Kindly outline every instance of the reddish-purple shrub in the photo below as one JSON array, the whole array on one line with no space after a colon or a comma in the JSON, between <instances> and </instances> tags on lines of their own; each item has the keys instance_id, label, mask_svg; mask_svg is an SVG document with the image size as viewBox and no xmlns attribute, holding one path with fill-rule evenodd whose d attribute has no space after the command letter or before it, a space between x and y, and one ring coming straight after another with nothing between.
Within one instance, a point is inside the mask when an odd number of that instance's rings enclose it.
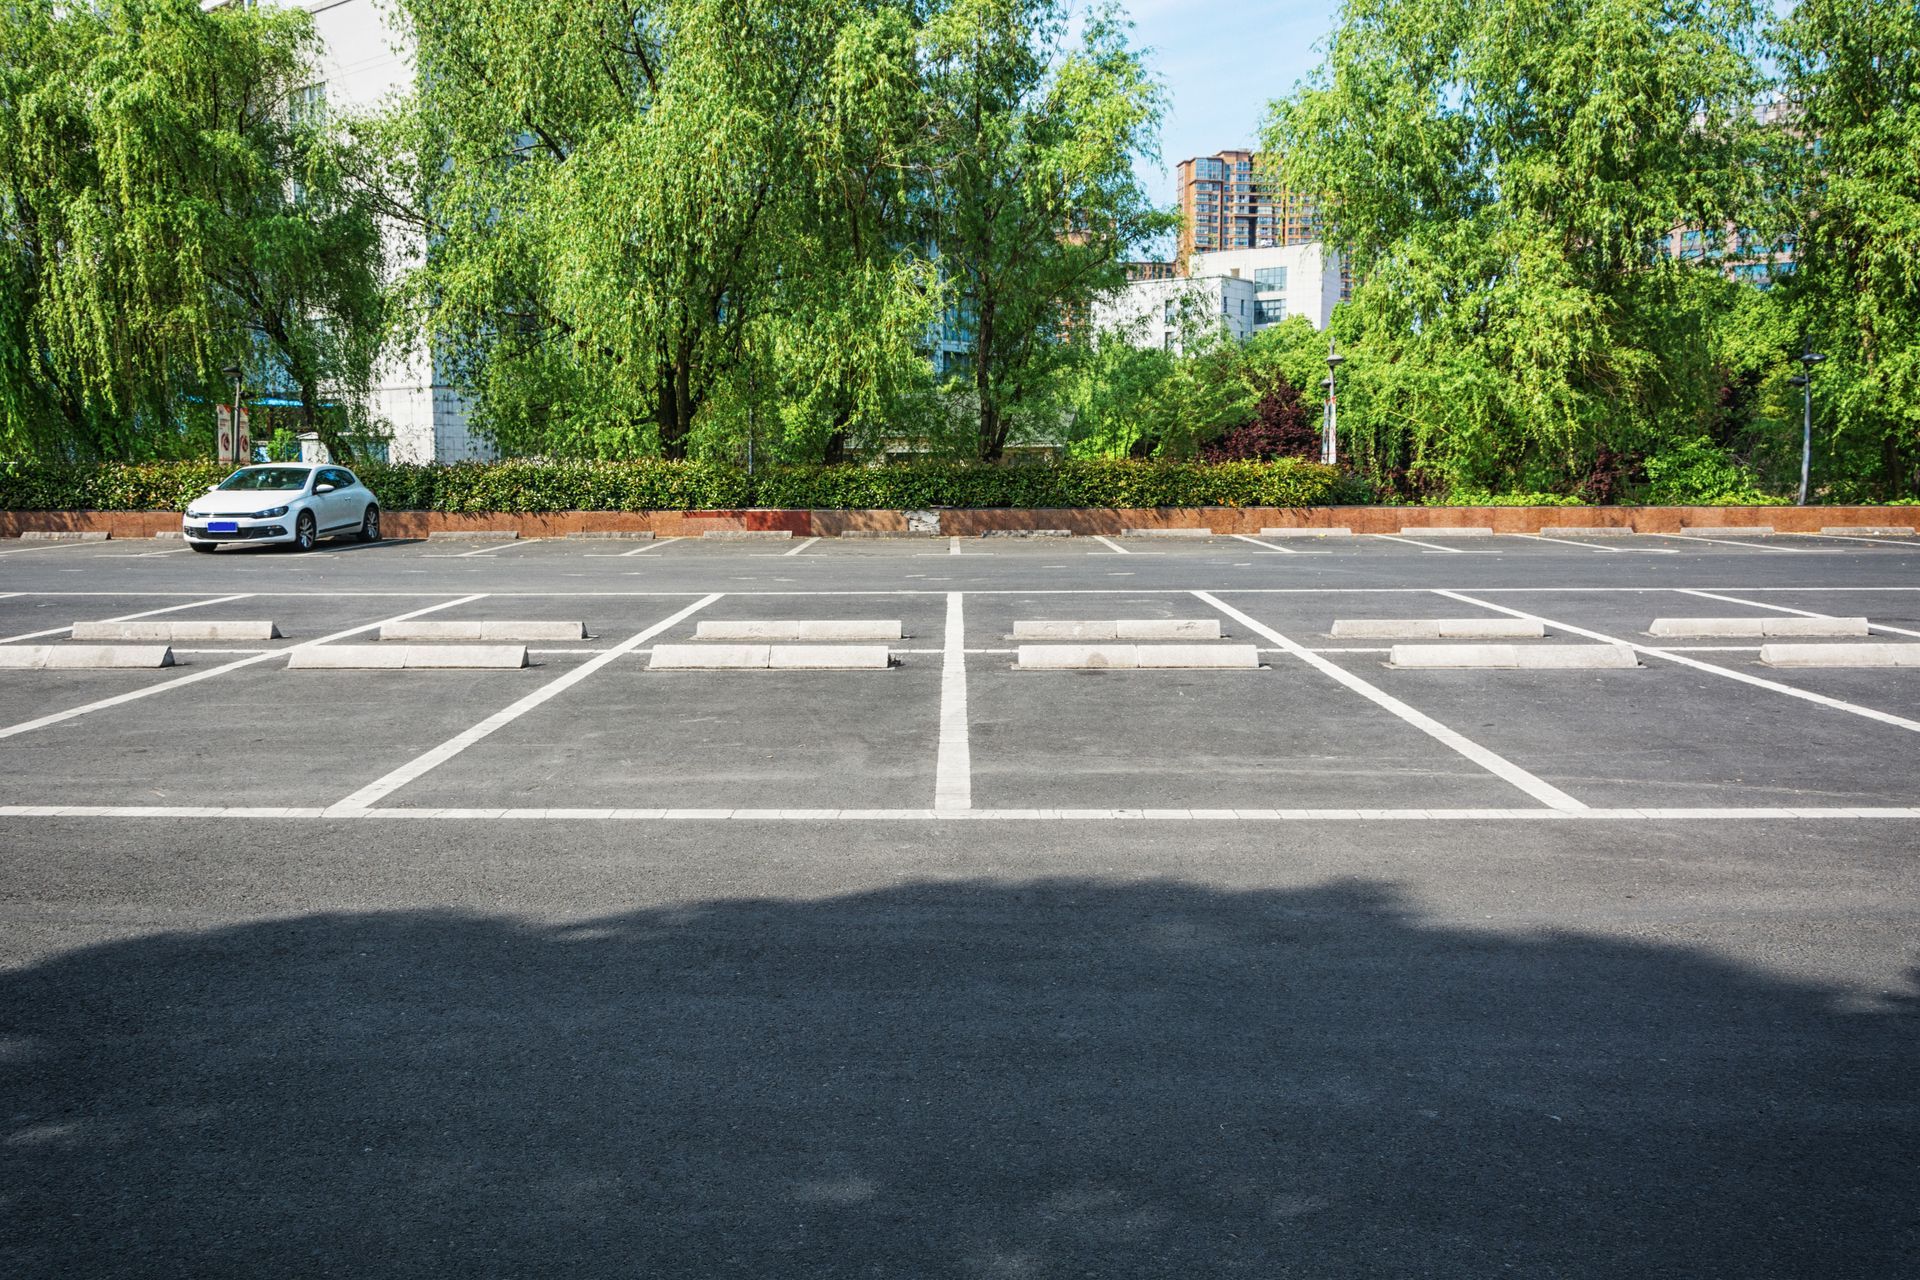
<instances>
[{"instance_id":1,"label":"reddish-purple shrub","mask_svg":"<svg viewBox=\"0 0 1920 1280\"><path fill-rule=\"evenodd\" d=\"M1230 429L1201 450L1206 461L1265 461L1288 457L1317 460L1320 453L1320 427L1294 387L1282 378L1259 400L1251 422Z\"/></svg>"}]
</instances>

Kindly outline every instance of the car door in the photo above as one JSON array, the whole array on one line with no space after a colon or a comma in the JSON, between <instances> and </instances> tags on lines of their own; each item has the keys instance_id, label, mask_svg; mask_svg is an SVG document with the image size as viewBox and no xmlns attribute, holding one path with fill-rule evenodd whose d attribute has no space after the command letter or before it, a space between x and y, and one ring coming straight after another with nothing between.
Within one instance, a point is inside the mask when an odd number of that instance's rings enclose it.
<instances>
[{"instance_id":1,"label":"car door","mask_svg":"<svg viewBox=\"0 0 1920 1280\"><path fill-rule=\"evenodd\" d=\"M353 477L340 468L322 468L317 474L315 482L316 492L321 485L333 485L332 491L318 495L318 523L323 531L334 530L357 523L360 513L356 506L354 493L349 492L353 483Z\"/></svg>"}]
</instances>

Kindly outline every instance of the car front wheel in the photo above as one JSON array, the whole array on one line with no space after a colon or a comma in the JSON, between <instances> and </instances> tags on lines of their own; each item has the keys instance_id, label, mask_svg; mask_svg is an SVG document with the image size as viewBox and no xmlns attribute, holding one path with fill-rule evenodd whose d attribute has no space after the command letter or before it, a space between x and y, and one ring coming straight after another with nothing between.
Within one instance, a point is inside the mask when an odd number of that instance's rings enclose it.
<instances>
[{"instance_id":1,"label":"car front wheel","mask_svg":"<svg viewBox=\"0 0 1920 1280\"><path fill-rule=\"evenodd\" d=\"M315 546L317 539L317 525L312 512L302 511L296 521L294 538L292 545L295 550L301 552L309 551Z\"/></svg>"},{"instance_id":2,"label":"car front wheel","mask_svg":"<svg viewBox=\"0 0 1920 1280\"><path fill-rule=\"evenodd\" d=\"M359 540L364 543L372 543L377 542L381 539L380 524L380 514L377 506L369 505L365 512L359 535Z\"/></svg>"}]
</instances>

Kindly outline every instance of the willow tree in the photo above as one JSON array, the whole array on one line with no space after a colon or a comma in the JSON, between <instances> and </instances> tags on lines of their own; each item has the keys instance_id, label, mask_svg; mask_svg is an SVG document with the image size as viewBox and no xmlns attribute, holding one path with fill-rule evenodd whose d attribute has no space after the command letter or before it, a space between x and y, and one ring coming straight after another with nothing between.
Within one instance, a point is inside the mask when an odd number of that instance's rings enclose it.
<instances>
[{"instance_id":1,"label":"willow tree","mask_svg":"<svg viewBox=\"0 0 1920 1280\"><path fill-rule=\"evenodd\" d=\"M719 399L751 399L795 373L855 404L895 366L926 317L926 277L894 228L905 199L914 47L903 15L850 0L667 0L554 6L530 0L404 0L420 49L422 77L409 144L422 155L420 204L430 244L420 292L436 330L481 398L482 424L509 450L600 453L651 450L682 457Z\"/></svg>"},{"instance_id":2,"label":"willow tree","mask_svg":"<svg viewBox=\"0 0 1920 1280\"><path fill-rule=\"evenodd\" d=\"M88 458L177 453L211 443L209 401L223 388L218 368L239 359L256 385L283 384L310 417L364 385L378 341L379 235L344 175L340 152L318 118L300 116L297 96L318 79L311 21L300 11L229 8L206 13L194 0L107 0L87 5L21 0L0 11L0 330L0 448Z\"/></svg>"},{"instance_id":3,"label":"willow tree","mask_svg":"<svg viewBox=\"0 0 1920 1280\"><path fill-rule=\"evenodd\" d=\"M1747 221L1758 203L1753 111L1760 83L1753 50L1758 15L1747 0L1348 0L1320 71L1272 108L1263 145L1287 186L1321 194L1324 223L1360 283L1338 327L1365 350L1341 374L1356 393L1342 423L1383 474L1409 469L1450 485L1566 482L1604 445L1644 447L1661 432L1692 433L1714 394L1707 329L1728 288L1710 258L1694 264L1667 257L1662 247L1676 227L1704 228L1712 238Z\"/></svg>"},{"instance_id":4,"label":"willow tree","mask_svg":"<svg viewBox=\"0 0 1920 1280\"><path fill-rule=\"evenodd\" d=\"M1815 374L1815 385L1834 458L1824 482L1847 497L1920 497L1920 10L1907 0L1803 0L1775 32L1785 94L1775 127L1799 162L1785 190L1796 233L1796 266L1782 290L1806 338L1830 358Z\"/></svg>"},{"instance_id":5,"label":"willow tree","mask_svg":"<svg viewBox=\"0 0 1920 1280\"><path fill-rule=\"evenodd\" d=\"M1171 216L1151 206L1135 178L1135 159L1157 157L1157 130L1164 99L1114 6L1099 7L1086 16L1078 44L1068 42L1069 5L1062 0L953 0L930 14L921 35L929 185L923 208L927 238L959 292L974 348L972 379L978 405L978 456L999 460L1009 439L1012 407L1045 392L1064 364L1063 337L1099 295L1124 283L1124 261L1133 247L1175 225Z\"/></svg>"}]
</instances>

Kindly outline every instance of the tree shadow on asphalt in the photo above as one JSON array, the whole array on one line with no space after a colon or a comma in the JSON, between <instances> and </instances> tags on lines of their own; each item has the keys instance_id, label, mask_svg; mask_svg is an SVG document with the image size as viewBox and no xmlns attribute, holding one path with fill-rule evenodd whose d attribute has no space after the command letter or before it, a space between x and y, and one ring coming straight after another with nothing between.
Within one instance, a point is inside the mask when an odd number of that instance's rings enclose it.
<instances>
[{"instance_id":1,"label":"tree shadow on asphalt","mask_svg":"<svg viewBox=\"0 0 1920 1280\"><path fill-rule=\"evenodd\" d=\"M449 912L318 915L90 947L0 976L0 1272L12 1276L1336 1276L1911 1276L1917 1245L1915 1004L1909 995L1859 1002L1680 950L1561 934L1496 935L1423 924L1387 885L1353 881L1288 892L1220 892L1184 883L916 884L818 901L735 900L560 926Z\"/></svg>"}]
</instances>

